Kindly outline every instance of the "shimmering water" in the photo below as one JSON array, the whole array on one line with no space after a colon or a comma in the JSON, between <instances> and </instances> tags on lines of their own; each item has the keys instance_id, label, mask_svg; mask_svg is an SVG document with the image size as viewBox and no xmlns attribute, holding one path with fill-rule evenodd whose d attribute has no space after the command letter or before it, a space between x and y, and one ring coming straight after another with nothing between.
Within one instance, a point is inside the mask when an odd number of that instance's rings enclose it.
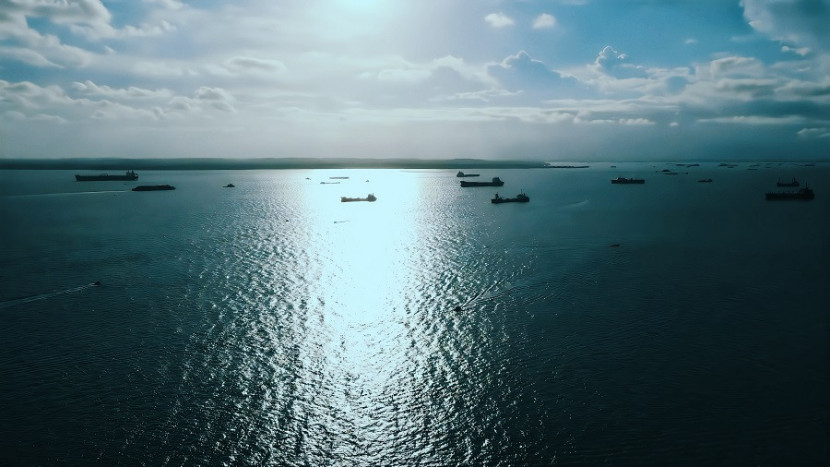
<instances>
[{"instance_id":1,"label":"shimmering water","mask_svg":"<svg viewBox=\"0 0 830 467\"><path fill-rule=\"evenodd\" d=\"M585 464L779 464L827 462L830 427L830 168L789 165L726 168L707 163L672 177L655 172L666 164L597 165L588 169L481 170L483 179L498 175L507 183L498 192L509 197L525 189L531 203L491 205L494 188L460 188L453 171L350 170L195 172L141 172L141 184L171 183L176 191L133 193L128 182L75 183L69 171L0 171L0 464L468 465ZM812 202L765 202L778 177L807 179L818 195ZM609 184L617 175L646 177L643 186ZM371 194L379 197L375 203L340 203L339 197ZM333 176L349 176L335 185L320 184Z\"/></svg>"}]
</instances>

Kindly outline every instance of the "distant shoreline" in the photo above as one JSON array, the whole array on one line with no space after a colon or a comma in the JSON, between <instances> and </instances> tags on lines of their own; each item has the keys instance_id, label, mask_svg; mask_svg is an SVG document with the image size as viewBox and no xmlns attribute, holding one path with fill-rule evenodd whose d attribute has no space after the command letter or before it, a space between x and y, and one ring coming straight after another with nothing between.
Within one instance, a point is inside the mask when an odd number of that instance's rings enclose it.
<instances>
[{"instance_id":1,"label":"distant shoreline","mask_svg":"<svg viewBox=\"0 0 830 467\"><path fill-rule=\"evenodd\" d=\"M66 159L0 159L0 169L27 170L186 170L246 170L269 169L349 169L353 168L368 169L469 169L473 168L477 169L544 168L547 162L473 159L373 159L351 158L263 158L259 159L201 158L143 159L99 158L68 158Z\"/></svg>"},{"instance_id":2,"label":"distant shoreline","mask_svg":"<svg viewBox=\"0 0 830 467\"><path fill-rule=\"evenodd\" d=\"M442 169L451 170L490 169L582 169L594 166L629 162L687 166L692 161L596 161L572 162L521 160L496 160L463 158L453 159L422 159L406 158L384 159L358 158L247 158L243 159L223 158L180 158L158 159L122 158L62 158L42 159L0 159L0 170L79 170L105 172L110 171L145 170L271 170L312 169ZM731 164L762 163L790 164L804 166L812 166L816 164L825 164L829 161L797 160L782 160L776 161L762 160L754 161L736 160ZM714 160L696 161L695 165L702 163L718 163Z\"/></svg>"}]
</instances>

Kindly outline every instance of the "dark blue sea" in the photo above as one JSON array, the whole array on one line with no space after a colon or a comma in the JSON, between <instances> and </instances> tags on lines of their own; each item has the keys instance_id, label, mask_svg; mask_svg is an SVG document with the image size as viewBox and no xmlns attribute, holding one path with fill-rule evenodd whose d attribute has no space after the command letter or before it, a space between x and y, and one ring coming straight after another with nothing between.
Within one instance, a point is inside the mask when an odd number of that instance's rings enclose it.
<instances>
[{"instance_id":1,"label":"dark blue sea","mask_svg":"<svg viewBox=\"0 0 830 467\"><path fill-rule=\"evenodd\" d=\"M139 182L74 182L74 171L0 171L0 465L550 465L801 465L830 463L830 164L779 163L683 166L661 163L602 164L582 169L479 170L482 179L501 176L504 187L461 188L453 170L139 171ZM764 194L794 176L817 192L813 201L765 201ZM508 197L525 190L529 204L491 204L495 192ZM172 184L175 191L131 192L135 184ZM644 185L611 185L616 176L644 177ZM376 194L377 202L340 203L340 196L363 196Z\"/></svg>"}]
</instances>

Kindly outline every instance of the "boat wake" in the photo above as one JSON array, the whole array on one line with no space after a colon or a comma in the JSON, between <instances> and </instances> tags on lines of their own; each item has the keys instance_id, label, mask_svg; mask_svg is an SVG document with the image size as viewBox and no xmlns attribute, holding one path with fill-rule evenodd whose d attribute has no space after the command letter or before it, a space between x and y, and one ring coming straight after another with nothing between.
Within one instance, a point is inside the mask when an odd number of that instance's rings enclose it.
<instances>
[{"instance_id":1,"label":"boat wake","mask_svg":"<svg viewBox=\"0 0 830 467\"><path fill-rule=\"evenodd\" d=\"M83 291L89 288L99 286L101 282L94 282L77 287L49 292L32 296L19 298L6 301L0 302L0 309L2 309L24 304L47 299L61 295Z\"/></svg>"},{"instance_id":2,"label":"boat wake","mask_svg":"<svg viewBox=\"0 0 830 467\"><path fill-rule=\"evenodd\" d=\"M582 201L567 204L560 207L564 209L581 207L586 205L590 202L587 199Z\"/></svg>"},{"instance_id":3,"label":"boat wake","mask_svg":"<svg viewBox=\"0 0 830 467\"><path fill-rule=\"evenodd\" d=\"M72 192L48 193L29 194L23 195L13 195L5 196L8 198L26 198L49 197L65 196L74 195L103 194L110 193L118 193L128 191L126 190L104 190L100 191L94 191Z\"/></svg>"}]
</instances>

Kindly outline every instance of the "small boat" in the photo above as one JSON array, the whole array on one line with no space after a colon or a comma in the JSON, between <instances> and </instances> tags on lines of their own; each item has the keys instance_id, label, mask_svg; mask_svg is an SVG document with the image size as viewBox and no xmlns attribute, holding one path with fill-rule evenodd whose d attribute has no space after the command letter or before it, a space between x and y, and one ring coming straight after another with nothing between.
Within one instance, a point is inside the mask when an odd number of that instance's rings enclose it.
<instances>
[{"instance_id":1,"label":"small boat","mask_svg":"<svg viewBox=\"0 0 830 467\"><path fill-rule=\"evenodd\" d=\"M782 182L780 178L778 179L777 186L780 187L797 187L801 186L797 179L793 177L790 182Z\"/></svg>"},{"instance_id":2,"label":"small boat","mask_svg":"<svg viewBox=\"0 0 830 467\"><path fill-rule=\"evenodd\" d=\"M373 194L369 194L366 198L361 198L341 197L341 202L351 202L364 201L373 202L377 199Z\"/></svg>"},{"instance_id":3,"label":"small boat","mask_svg":"<svg viewBox=\"0 0 830 467\"><path fill-rule=\"evenodd\" d=\"M698 180L698 183L712 183L712 179L710 178L706 178L708 179L702 179Z\"/></svg>"},{"instance_id":4,"label":"small boat","mask_svg":"<svg viewBox=\"0 0 830 467\"><path fill-rule=\"evenodd\" d=\"M490 182L480 182L460 181L461 187L470 187L491 186L503 186L504 182L498 177L493 177Z\"/></svg>"},{"instance_id":5,"label":"small boat","mask_svg":"<svg viewBox=\"0 0 830 467\"><path fill-rule=\"evenodd\" d=\"M99 174L95 175L83 175L77 174L75 175L76 181L133 181L138 179L138 175L134 171L130 170L122 175L110 175L106 173Z\"/></svg>"},{"instance_id":6,"label":"small boat","mask_svg":"<svg viewBox=\"0 0 830 467\"><path fill-rule=\"evenodd\" d=\"M234 188L235 186L234 184L230 183L224 186L226 188Z\"/></svg>"},{"instance_id":7,"label":"small boat","mask_svg":"<svg viewBox=\"0 0 830 467\"><path fill-rule=\"evenodd\" d=\"M467 174L461 171L459 171L456 176L459 177L477 177L481 175L479 174Z\"/></svg>"},{"instance_id":8,"label":"small boat","mask_svg":"<svg viewBox=\"0 0 830 467\"><path fill-rule=\"evenodd\" d=\"M798 191L794 191L768 192L765 196L766 200L812 200L815 196L813 190L806 186Z\"/></svg>"},{"instance_id":9,"label":"small boat","mask_svg":"<svg viewBox=\"0 0 830 467\"><path fill-rule=\"evenodd\" d=\"M529 202L530 198L523 192L519 194L514 198L501 198L497 192L492 200L491 198L491 203L496 204L516 202L524 203L525 202Z\"/></svg>"},{"instance_id":10,"label":"small boat","mask_svg":"<svg viewBox=\"0 0 830 467\"><path fill-rule=\"evenodd\" d=\"M613 184L644 184L646 180L642 179L632 178L621 177L617 177L617 178L611 180L612 185Z\"/></svg>"},{"instance_id":11,"label":"small boat","mask_svg":"<svg viewBox=\"0 0 830 467\"><path fill-rule=\"evenodd\" d=\"M143 185L134 187L131 191L158 191L171 190L175 190L175 187L170 185L164 184L166 185Z\"/></svg>"}]
</instances>

